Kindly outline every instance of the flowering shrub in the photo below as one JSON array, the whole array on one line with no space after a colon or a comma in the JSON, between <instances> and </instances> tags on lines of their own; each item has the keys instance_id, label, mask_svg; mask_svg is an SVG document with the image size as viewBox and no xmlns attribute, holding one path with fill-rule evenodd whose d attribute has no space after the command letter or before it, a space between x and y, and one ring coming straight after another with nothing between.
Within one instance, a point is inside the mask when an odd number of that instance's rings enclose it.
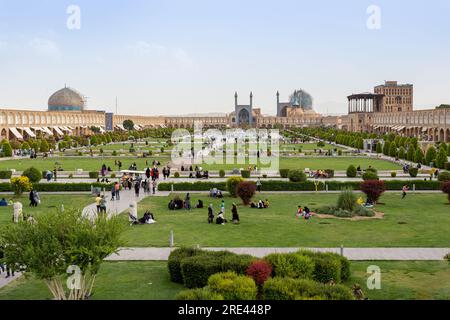
<instances>
[{"instance_id":1,"label":"flowering shrub","mask_svg":"<svg viewBox=\"0 0 450 320\"><path fill-rule=\"evenodd\" d=\"M236 189L236 193L242 201L244 205L249 205L251 200L254 195L256 191L256 184L253 182L249 181L245 181L240 183L239 183Z\"/></svg>"},{"instance_id":2,"label":"flowering shrub","mask_svg":"<svg viewBox=\"0 0 450 320\"><path fill-rule=\"evenodd\" d=\"M384 181L376 180L367 180L362 183L361 184L361 191L365 193L367 196L369 201L376 203L384 192L385 192L386 188Z\"/></svg>"},{"instance_id":3,"label":"flowering shrub","mask_svg":"<svg viewBox=\"0 0 450 320\"><path fill-rule=\"evenodd\" d=\"M263 260L257 260L253 262L252 262L250 266L248 268L246 273L249 277L253 278L255 282L258 286L262 286L272 274L272 267L267 261Z\"/></svg>"},{"instance_id":4,"label":"flowering shrub","mask_svg":"<svg viewBox=\"0 0 450 320\"><path fill-rule=\"evenodd\" d=\"M11 184L13 190L15 195L20 195L24 193L22 192L29 191L30 191L32 187L32 185L28 177L22 176L20 177L15 177L10 180Z\"/></svg>"}]
</instances>

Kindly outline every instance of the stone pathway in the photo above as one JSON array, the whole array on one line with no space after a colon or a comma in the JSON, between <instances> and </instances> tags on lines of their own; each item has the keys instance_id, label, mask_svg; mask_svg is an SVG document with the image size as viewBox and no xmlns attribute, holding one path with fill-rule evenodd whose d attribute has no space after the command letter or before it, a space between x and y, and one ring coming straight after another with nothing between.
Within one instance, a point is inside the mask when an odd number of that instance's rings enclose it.
<instances>
[{"instance_id":1,"label":"stone pathway","mask_svg":"<svg viewBox=\"0 0 450 320\"><path fill-rule=\"evenodd\" d=\"M0 275L0 288L1 288L7 285L17 279L21 277L22 274L20 273L15 273L15 276L13 277L6 278L6 272L2 272Z\"/></svg>"},{"instance_id":2,"label":"stone pathway","mask_svg":"<svg viewBox=\"0 0 450 320\"><path fill-rule=\"evenodd\" d=\"M353 261L379 261L383 260L398 261L439 261L443 260L445 255L450 253L450 248L343 248L343 255ZM111 256L106 260L113 261L166 261L174 248L123 248L116 254ZM286 253L295 252L301 248L204 248L202 249L213 251L219 251L224 250L233 252L239 254L249 254L261 258L272 253ZM328 252L341 253L341 248L306 248L304 249L320 252Z\"/></svg>"}]
</instances>

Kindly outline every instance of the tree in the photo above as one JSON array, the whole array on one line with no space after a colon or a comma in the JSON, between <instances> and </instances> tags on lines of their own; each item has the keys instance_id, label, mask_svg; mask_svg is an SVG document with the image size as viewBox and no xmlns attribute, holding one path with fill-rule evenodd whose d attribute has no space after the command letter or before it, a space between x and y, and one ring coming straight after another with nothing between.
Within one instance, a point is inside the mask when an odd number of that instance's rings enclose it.
<instances>
[{"instance_id":1,"label":"tree","mask_svg":"<svg viewBox=\"0 0 450 320\"><path fill-rule=\"evenodd\" d=\"M439 150L438 154L436 158L436 166L441 169L445 169L445 165L448 159L447 155L447 151L446 148L440 147ZM444 144L443 144L444 146L446 145Z\"/></svg>"},{"instance_id":2,"label":"tree","mask_svg":"<svg viewBox=\"0 0 450 320\"><path fill-rule=\"evenodd\" d=\"M92 220L84 218L81 212L76 210L67 210L62 214L55 211L47 213L36 218L36 223L23 222L6 228L2 232L0 241L4 246L4 262L10 266L21 266L27 274L31 274L37 279L44 281L56 300L84 300L91 296L96 276L100 266L104 259L117 251L121 244L120 237L122 230L122 223L118 217L108 218L104 215ZM70 275L66 282L66 274ZM63 283L67 283L67 290Z\"/></svg>"},{"instance_id":3,"label":"tree","mask_svg":"<svg viewBox=\"0 0 450 320\"><path fill-rule=\"evenodd\" d=\"M422 164L424 164L424 154L421 148L419 147L418 149L417 147L414 158L414 162Z\"/></svg>"},{"instance_id":4,"label":"tree","mask_svg":"<svg viewBox=\"0 0 450 320\"><path fill-rule=\"evenodd\" d=\"M48 142L44 139L44 141L43 139L40 145L40 151L45 153L48 152L49 152L49 146Z\"/></svg>"},{"instance_id":5,"label":"tree","mask_svg":"<svg viewBox=\"0 0 450 320\"><path fill-rule=\"evenodd\" d=\"M375 205L379 199L384 192L386 191L386 187L384 181L378 180L368 180L363 182L362 182L360 187L362 192L365 193L369 201L372 201Z\"/></svg>"},{"instance_id":6,"label":"tree","mask_svg":"<svg viewBox=\"0 0 450 320\"><path fill-rule=\"evenodd\" d=\"M395 142L391 143L389 151L389 156L394 157L394 158L397 157L398 153L397 146Z\"/></svg>"},{"instance_id":7,"label":"tree","mask_svg":"<svg viewBox=\"0 0 450 320\"><path fill-rule=\"evenodd\" d=\"M437 154L436 150L434 146L430 146L427 151L426 153L425 160L425 164L428 165L432 162L434 162L436 159Z\"/></svg>"},{"instance_id":8,"label":"tree","mask_svg":"<svg viewBox=\"0 0 450 320\"><path fill-rule=\"evenodd\" d=\"M383 148L383 154L387 156L389 156L391 142L390 141L386 141Z\"/></svg>"},{"instance_id":9,"label":"tree","mask_svg":"<svg viewBox=\"0 0 450 320\"><path fill-rule=\"evenodd\" d=\"M398 153L398 157L401 159L406 159L406 152L403 146L401 147L400 148Z\"/></svg>"},{"instance_id":10,"label":"tree","mask_svg":"<svg viewBox=\"0 0 450 320\"><path fill-rule=\"evenodd\" d=\"M21 146L22 150L29 150L30 149L30 145L26 142L23 142L22 147Z\"/></svg>"},{"instance_id":11,"label":"tree","mask_svg":"<svg viewBox=\"0 0 450 320\"><path fill-rule=\"evenodd\" d=\"M409 145L406 158L409 161L414 161L415 155L415 151L416 153L415 147L413 145Z\"/></svg>"},{"instance_id":12,"label":"tree","mask_svg":"<svg viewBox=\"0 0 450 320\"><path fill-rule=\"evenodd\" d=\"M383 147L381 142L378 142L376 145L376 153L379 154L383 153Z\"/></svg>"},{"instance_id":13,"label":"tree","mask_svg":"<svg viewBox=\"0 0 450 320\"><path fill-rule=\"evenodd\" d=\"M243 181L238 184L236 189L236 193L242 201L244 205L249 205L252 199L256 192L256 186L255 182L251 181Z\"/></svg>"},{"instance_id":14,"label":"tree","mask_svg":"<svg viewBox=\"0 0 450 320\"><path fill-rule=\"evenodd\" d=\"M9 142L7 141L5 141L2 146L2 150L4 154L5 157L11 157L13 153L12 147L11 146Z\"/></svg>"},{"instance_id":15,"label":"tree","mask_svg":"<svg viewBox=\"0 0 450 320\"><path fill-rule=\"evenodd\" d=\"M130 131L134 130L134 122L131 120L126 120L123 122L123 126L126 130Z\"/></svg>"}]
</instances>

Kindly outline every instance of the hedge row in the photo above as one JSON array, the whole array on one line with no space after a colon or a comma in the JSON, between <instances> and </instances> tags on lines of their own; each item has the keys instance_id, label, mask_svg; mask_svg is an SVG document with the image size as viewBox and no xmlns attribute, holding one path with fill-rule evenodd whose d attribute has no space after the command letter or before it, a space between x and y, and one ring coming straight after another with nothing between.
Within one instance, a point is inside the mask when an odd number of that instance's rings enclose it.
<instances>
[{"instance_id":1,"label":"hedge row","mask_svg":"<svg viewBox=\"0 0 450 320\"><path fill-rule=\"evenodd\" d=\"M298 182L300 183L273 180L271 181L262 181L262 191L316 191L316 186L314 181ZM401 190L404 185L406 184L410 186L415 185L416 190L441 190L441 182L437 181L409 180L411 181L392 180L390 181L384 181L387 190ZM173 185L174 191L208 191L213 188L216 188L222 190L226 190L226 182L196 182L192 183L186 182L181 183L174 183ZM361 181L351 181L347 182L331 181L322 180L317 186L317 191L324 191L328 185L328 191L338 191L346 188L350 188L354 190L360 190ZM162 183L157 187L161 191L171 191L172 183Z\"/></svg>"},{"instance_id":2,"label":"hedge row","mask_svg":"<svg viewBox=\"0 0 450 320\"><path fill-rule=\"evenodd\" d=\"M106 190L110 190L113 184L89 183L73 183L69 184L59 183L51 183L45 184L35 183L33 185L33 189L39 192L91 192L91 186L98 188L105 188ZM12 188L10 183L0 183L0 192L13 192Z\"/></svg>"}]
</instances>

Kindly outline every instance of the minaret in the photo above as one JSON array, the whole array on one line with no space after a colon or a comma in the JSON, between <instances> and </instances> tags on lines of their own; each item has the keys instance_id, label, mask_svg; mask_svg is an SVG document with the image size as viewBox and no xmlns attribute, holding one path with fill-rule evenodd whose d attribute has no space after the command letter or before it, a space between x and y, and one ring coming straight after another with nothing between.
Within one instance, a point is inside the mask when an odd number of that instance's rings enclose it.
<instances>
[{"instance_id":1,"label":"minaret","mask_svg":"<svg viewBox=\"0 0 450 320\"><path fill-rule=\"evenodd\" d=\"M251 92L250 95L250 106L252 109L253 105L253 92Z\"/></svg>"},{"instance_id":2,"label":"minaret","mask_svg":"<svg viewBox=\"0 0 450 320\"><path fill-rule=\"evenodd\" d=\"M277 112L277 117L281 116L280 115L280 110L279 112L280 104L280 94L278 90L277 91L276 95L277 99L277 104L276 108Z\"/></svg>"},{"instance_id":3,"label":"minaret","mask_svg":"<svg viewBox=\"0 0 450 320\"><path fill-rule=\"evenodd\" d=\"M235 92L235 97L234 95L235 99L235 107L237 107L238 103L238 94L239 93Z\"/></svg>"}]
</instances>

